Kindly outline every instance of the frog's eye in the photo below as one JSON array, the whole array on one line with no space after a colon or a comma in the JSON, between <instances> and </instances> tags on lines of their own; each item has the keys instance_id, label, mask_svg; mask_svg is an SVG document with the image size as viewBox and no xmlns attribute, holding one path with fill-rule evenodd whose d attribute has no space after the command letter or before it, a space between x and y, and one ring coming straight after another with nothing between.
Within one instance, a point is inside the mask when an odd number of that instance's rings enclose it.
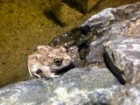
<instances>
[{"instance_id":1,"label":"frog's eye","mask_svg":"<svg viewBox=\"0 0 140 105\"><path fill-rule=\"evenodd\" d=\"M54 64L57 66L61 66L62 64L62 60L64 59L59 58L55 58L54 60Z\"/></svg>"}]
</instances>

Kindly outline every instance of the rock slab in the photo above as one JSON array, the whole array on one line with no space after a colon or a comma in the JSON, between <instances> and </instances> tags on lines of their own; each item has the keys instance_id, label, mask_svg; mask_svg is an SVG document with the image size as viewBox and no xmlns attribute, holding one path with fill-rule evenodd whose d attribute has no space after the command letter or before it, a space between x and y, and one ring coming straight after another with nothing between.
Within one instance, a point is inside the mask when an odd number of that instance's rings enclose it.
<instances>
[{"instance_id":1,"label":"rock slab","mask_svg":"<svg viewBox=\"0 0 140 105\"><path fill-rule=\"evenodd\" d=\"M78 104L82 105L86 104L91 105L95 103L100 103L100 104L104 103L111 104L113 99L112 100L112 95L115 90L117 89L116 87L120 85L110 72L106 69L95 66L96 67L88 68L90 69L84 68L76 68L69 71L62 76L62 77L51 80L46 81L45 79L36 79L29 81L11 85L5 87L0 89L0 105L71 105Z\"/></svg>"},{"instance_id":2,"label":"rock slab","mask_svg":"<svg viewBox=\"0 0 140 105\"><path fill-rule=\"evenodd\" d=\"M118 40L110 41L104 44L104 46L107 52L112 60L112 61L114 64L115 65L119 68L122 73L122 75L124 75L125 80L126 78L127 83L133 84L138 82L139 80L140 82L140 69L139 71L140 67L140 38L126 38L123 40Z\"/></svg>"}]
</instances>

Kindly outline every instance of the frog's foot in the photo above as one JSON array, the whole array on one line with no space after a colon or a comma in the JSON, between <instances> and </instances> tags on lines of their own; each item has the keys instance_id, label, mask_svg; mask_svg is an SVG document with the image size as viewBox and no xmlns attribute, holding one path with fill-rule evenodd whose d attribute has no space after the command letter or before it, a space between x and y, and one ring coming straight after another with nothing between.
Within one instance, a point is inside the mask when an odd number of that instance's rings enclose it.
<instances>
[{"instance_id":1,"label":"frog's foot","mask_svg":"<svg viewBox=\"0 0 140 105\"><path fill-rule=\"evenodd\" d=\"M51 73L50 76L52 78L57 78L61 76L54 74L56 73Z\"/></svg>"},{"instance_id":2,"label":"frog's foot","mask_svg":"<svg viewBox=\"0 0 140 105\"><path fill-rule=\"evenodd\" d=\"M41 78L41 76L39 74L35 73L34 72L34 76L39 77L37 78Z\"/></svg>"},{"instance_id":3,"label":"frog's foot","mask_svg":"<svg viewBox=\"0 0 140 105\"><path fill-rule=\"evenodd\" d=\"M57 74L56 76L54 72L53 74L48 66L43 66L42 69L42 71L45 77L48 78L54 78L59 77Z\"/></svg>"}]
</instances>

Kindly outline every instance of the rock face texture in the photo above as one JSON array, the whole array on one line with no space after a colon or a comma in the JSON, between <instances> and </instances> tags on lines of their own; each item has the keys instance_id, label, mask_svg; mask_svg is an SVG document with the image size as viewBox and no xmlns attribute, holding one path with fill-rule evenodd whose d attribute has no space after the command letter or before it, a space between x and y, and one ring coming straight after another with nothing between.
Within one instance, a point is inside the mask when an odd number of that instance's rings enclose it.
<instances>
[{"instance_id":1,"label":"rock face texture","mask_svg":"<svg viewBox=\"0 0 140 105\"><path fill-rule=\"evenodd\" d=\"M140 51L140 38L126 38L123 40L118 40L110 41L104 44L106 50L110 57L114 63L119 69L127 82L127 83L134 84L140 81L140 73L139 69L140 65L139 66L140 62L140 55L139 57Z\"/></svg>"},{"instance_id":2,"label":"rock face texture","mask_svg":"<svg viewBox=\"0 0 140 105\"><path fill-rule=\"evenodd\" d=\"M140 103L139 99L140 97L140 84L136 84L135 86L126 86L121 89L119 94L118 97L119 97L117 101L119 102L117 102L118 104L119 105L139 105Z\"/></svg>"},{"instance_id":3,"label":"rock face texture","mask_svg":"<svg viewBox=\"0 0 140 105\"><path fill-rule=\"evenodd\" d=\"M116 77L120 78L122 75L122 77L126 82L127 84L123 86L125 87L120 88L120 92L118 100L117 104L118 103L120 105L138 105L140 104L139 100L140 90L140 75L139 70L140 64L139 66L140 58L139 59L140 51L140 41L139 43L140 38L134 38L130 37L132 38L127 38L115 40L109 41L105 43L104 42L104 47L109 56L111 60L107 62L116 66L114 67L117 67L117 69L113 68L112 71L113 73L114 71L114 75L118 75ZM121 79L120 81L122 81Z\"/></svg>"},{"instance_id":4,"label":"rock face texture","mask_svg":"<svg viewBox=\"0 0 140 105\"><path fill-rule=\"evenodd\" d=\"M116 8L110 8L106 9L99 13L95 15L94 15L83 24L84 27L87 23L88 24L92 31L91 32L97 31L99 33L97 34L98 38L96 40L91 43L90 48L90 52L88 56L87 55L87 60L90 62L102 62L103 60L101 54L102 56L102 43L109 40L115 40L123 38L130 36L135 37L139 35L135 35L138 33L139 28L140 7L139 9L140 4L139 3L137 4L124 6ZM130 28L133 26L138 27L136 28ZM137 32L135 31L136 29L138 32ZM137 33L135 34L134 32L135 32ZM135 24L137 25L134 25Z\"/></svg>"},{"instance_id":5,"label":"rock face texture","mask_svg":"<svg viewBox=\"0 0 140 105\"><path fill-rule=\"evenodd\" d=\"M140 60L139 59L139 49L140 45L139 36L140 25L139 21L140 17L140 3L128 5L116 8L108 8L95 15L94 15L83 24L80 27L88 26L90 30L88 34L82 34L85 35L95 35L96 37L91 43L89 48L90 52L86 57L88 63L93 63L85 67L71 69L71 70L63 74L58 78L48 80L42 79L36 79L7 86L0 89L0 105L138 105L140 104L139 97L140 99L139 69L140 65L139 64ZM109 61L105 55L103 60L104 53L108 54ZM125 82L124 85L120 85L122 79ZM115 71L114 77L110 71ZM107 64L107 69L103 61ZM118 79L120 82L119 84Z\"/></svg>"},{"instance_id":6,"label":"rock face texture","mask_svg":"<svg viewBox=\"0 0 140 105\"><path fill-rule=\"evenodd\" d=\"M92 67L86 68L76 68L71 70L60 77L60 78L52 80L39 79L35 79L27 82L22 82L14 85L10 85L1 89L0 92L0 105L50 105L71 105L78 104L82 105L87 104L91 105L97 102L98 103L105 103L110 104L112 103L112 99L111 99L113 91L115 91L116 87L120 85L119 84L115 78L113 76L108 70L104 68L100 68L96 66Z\"/></svg>"}]
</instances>

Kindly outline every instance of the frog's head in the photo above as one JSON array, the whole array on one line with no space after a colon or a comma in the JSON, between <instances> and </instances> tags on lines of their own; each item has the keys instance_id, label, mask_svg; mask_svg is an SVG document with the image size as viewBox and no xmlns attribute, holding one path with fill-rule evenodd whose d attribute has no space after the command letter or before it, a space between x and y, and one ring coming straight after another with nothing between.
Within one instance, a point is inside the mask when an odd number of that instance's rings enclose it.
<instances>
[{"instance_id":1,"label":"frog's head","mask_svg":"<svg viewBox=\"0 0 140 105\"><path fill-rule=\"evenodd\" d=\"M50 70L54 72L57 71L62 70L62 69L67 67L72 63L72 59L68 53L66 48L62 46L55 47L47 46L38 46L38 51L40 49L41 50L45 50L45 51L47 55L45 56L45 60L44 64L50 67L52 69Z\"/></svg>"},{"instance_id":2,"label":"frog's head","mask_svg":"<svg viewBox=\"0 0 140 105\"><path fill-rule=\"evenodd\" d=\"M72 63L72 60L70 56L69 56L67 51L66 48L65 48L62 46L58 47L56 47L52 49L53 50L49 53L48 57L49 56L51 60L50 66L52 67L50 67L52 71L57 71L62 69L68 66Z\"/></svg>"}]
</instances>

